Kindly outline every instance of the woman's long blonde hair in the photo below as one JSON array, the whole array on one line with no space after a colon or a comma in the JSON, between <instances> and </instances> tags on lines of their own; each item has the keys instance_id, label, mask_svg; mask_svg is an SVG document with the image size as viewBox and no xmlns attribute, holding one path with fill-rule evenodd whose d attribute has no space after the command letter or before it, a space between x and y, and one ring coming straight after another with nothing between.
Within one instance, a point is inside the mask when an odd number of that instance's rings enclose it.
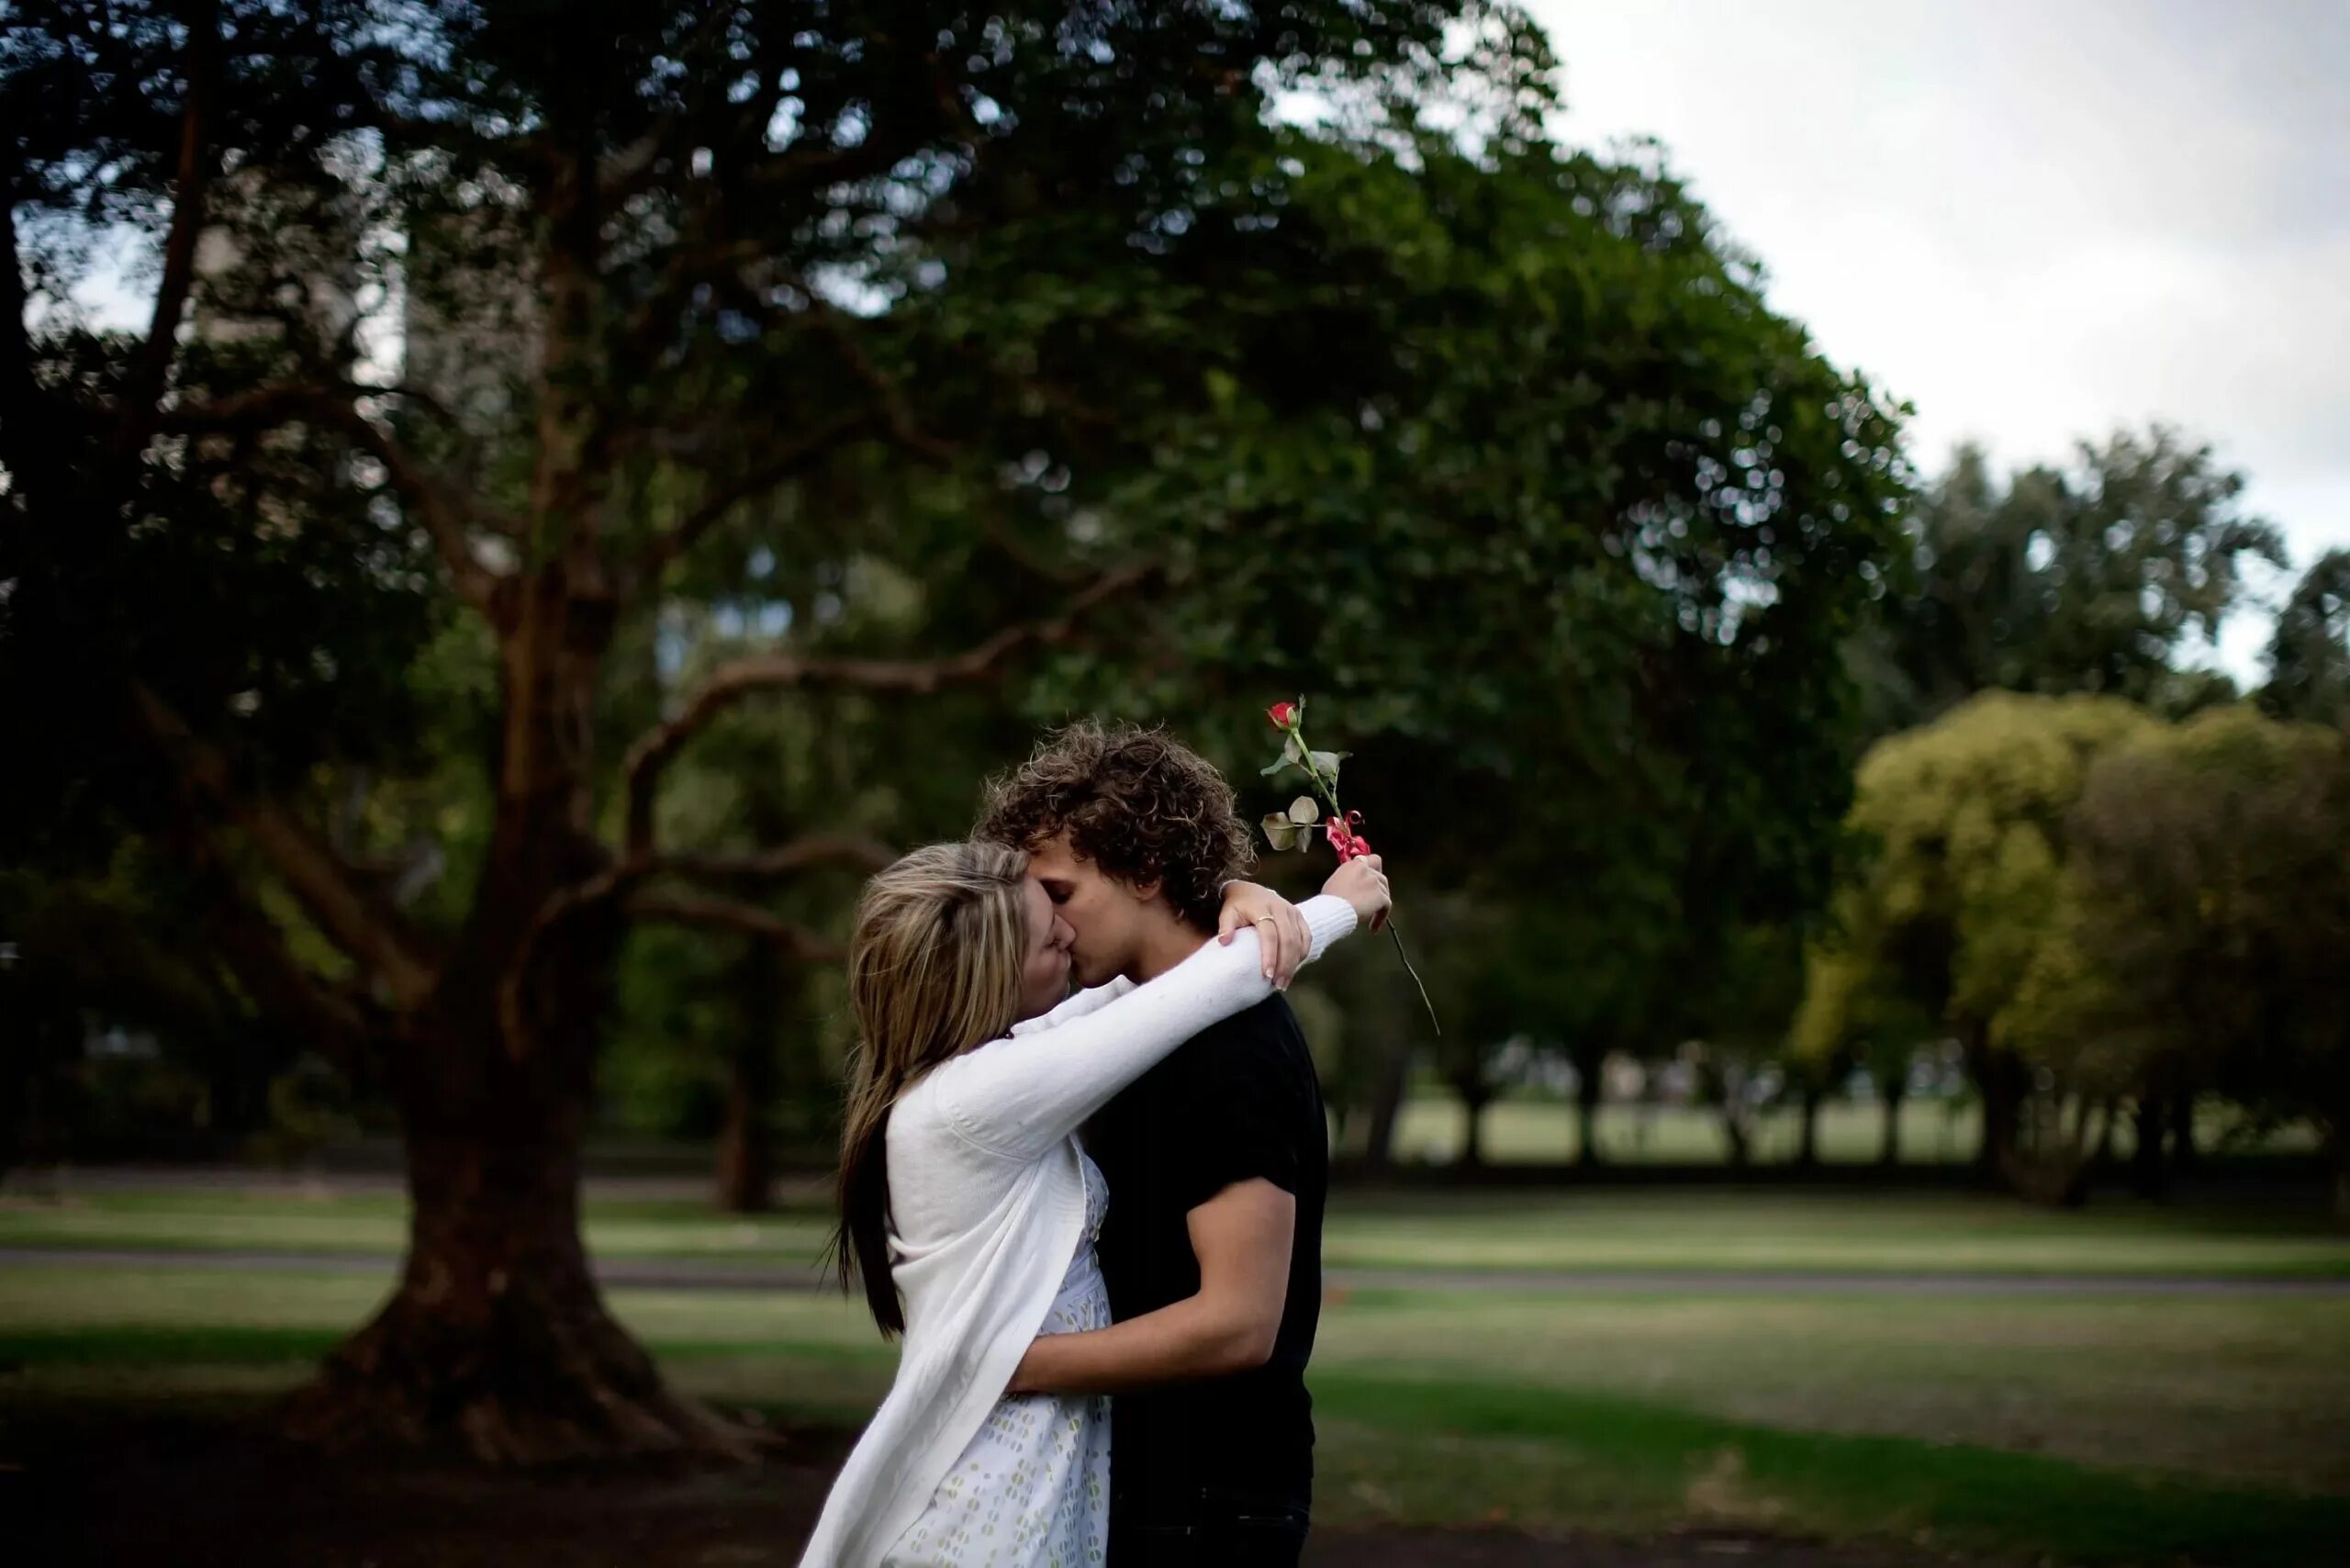
<instances>
[{"instance_id":1,"label":"woman's long blonde hair","mask_svg":"<svg viewBox=\"0 0 2350 1568\"><path fill-rule=\"evenodd\" d=\"M847 960L850 1000L859 1031L843 1131L837 1189L840 1222L833 1245L844 1290L860 1278L870 1309L886 1338L904 1331L902 1303L893 1282L889 1249L886 1131L891 1107L925 1072L965 1050L1006 1033L1017 1016L1028 935L1024 904L1026 856L1002 844L968 842L929 846L911 852L869 880L860 900Z\"/></svg>"}]
</instances>

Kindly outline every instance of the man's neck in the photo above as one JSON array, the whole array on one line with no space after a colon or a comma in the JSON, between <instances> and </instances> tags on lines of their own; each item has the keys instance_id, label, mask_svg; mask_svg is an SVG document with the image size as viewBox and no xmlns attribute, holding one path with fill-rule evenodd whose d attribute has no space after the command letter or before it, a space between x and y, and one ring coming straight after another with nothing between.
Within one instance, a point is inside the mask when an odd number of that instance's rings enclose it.
<instances>
[{"instance_id":1,"label":"man's neck","mask_svg":"<svg viewBox=\"0 0 2350 1568\"><path fill-rule=\"evenodd\" d=\"M1150 930L1136 959L1125 972L1137 983L1147 982L1162 975L1198 951L1211 938L1181 922L1172 922Z\"/></svg>"}]
</instances>

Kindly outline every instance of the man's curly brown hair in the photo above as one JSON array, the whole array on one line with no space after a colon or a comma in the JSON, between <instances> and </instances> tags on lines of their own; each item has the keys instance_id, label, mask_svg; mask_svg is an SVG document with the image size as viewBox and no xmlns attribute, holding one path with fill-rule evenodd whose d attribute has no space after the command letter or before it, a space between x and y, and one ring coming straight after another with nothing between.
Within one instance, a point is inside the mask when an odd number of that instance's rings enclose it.
<instances>
[{"instance_id":1,"label":"man's curly brown hair","mask_svg":"<svg viewBox=\"0 0 2350 1568\"><path fill-rule=\"evenodd\" d=\"M1181 919L1204 933L1215 929L1223 882L1244 873L1254 861L1253 840L1237 813L1235 794L1212 764L1158 730L1083 721L1047 738L1020 768L990 781L976 836L1032 851L1067 831L1075 853L1130 887L1157 883Z\"/></svg>"}]
</instances>

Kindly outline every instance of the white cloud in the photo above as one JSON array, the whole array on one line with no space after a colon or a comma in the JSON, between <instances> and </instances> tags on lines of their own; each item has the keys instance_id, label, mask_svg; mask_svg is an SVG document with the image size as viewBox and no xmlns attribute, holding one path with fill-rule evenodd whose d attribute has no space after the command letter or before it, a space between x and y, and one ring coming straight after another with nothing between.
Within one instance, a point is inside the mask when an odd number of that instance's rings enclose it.
<instances>
[{"instance_id":1,"label":"white cloud","mask_svg":"<svg viewBox=\"0 0 2350 1568\"><path fill-rule=\"evenodd\" d=\"M2350 535L2350 6L2276 0L2238 6L2178 0L2087 0L1885 6L1860 0L1531 0L1567 67L1565 135L1587 145L1652 134L1738 240L1763 259L1774 304L1808 325L1827 353L1918 405L1913 450L1930 467L1961 438L1979 439L2008 463L2064 456L2076 439L2162 419L2210 442L2249 476L2248 503L2283 526L2299 564ZM2230 628L2218 656L2239 678L2254 676L2266 625L2249 616Z\"/></svg>"}]
</instances>

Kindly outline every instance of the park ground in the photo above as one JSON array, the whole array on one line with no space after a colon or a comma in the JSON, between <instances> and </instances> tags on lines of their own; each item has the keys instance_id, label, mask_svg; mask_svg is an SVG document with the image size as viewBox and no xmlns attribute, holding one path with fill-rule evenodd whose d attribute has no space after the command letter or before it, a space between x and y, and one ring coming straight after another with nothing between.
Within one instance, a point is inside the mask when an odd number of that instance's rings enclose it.
<instances>
[{"instance_id":1,"label":"park ground","mask_svg":"<svg viewBox=\"0 0 2350 1568\"><path fill-rule=\"evenodd\" d=\"M2350 1238L2317 1210L2110 1204L2060 1215L1975 1196L1600 1191L1341 1194L1329 1225L1330 1291L1313 1380L1322 1431L1315 1562L1371 1564L2340 1562L2350 1534ZM749 1221L720 1215L675 1182L597 1182L588 1198L590 1248L615 1276L610 1303L678 1383L777 1436L769 1463L738 1473L637 1467L517 1481L413 1462L329 1463L275 1444L263 1423L269 1403L383 1297L398 1249L404 1204L379 1182L68 1182L57 1194L0 1198L0 1496L34 1562L220 1563L691 1565L790 1563L845 1443L887 1383L892 1359L847 1302L799 1287L822 1222L805 1209Z\"/></svg>"}]
</instances>

